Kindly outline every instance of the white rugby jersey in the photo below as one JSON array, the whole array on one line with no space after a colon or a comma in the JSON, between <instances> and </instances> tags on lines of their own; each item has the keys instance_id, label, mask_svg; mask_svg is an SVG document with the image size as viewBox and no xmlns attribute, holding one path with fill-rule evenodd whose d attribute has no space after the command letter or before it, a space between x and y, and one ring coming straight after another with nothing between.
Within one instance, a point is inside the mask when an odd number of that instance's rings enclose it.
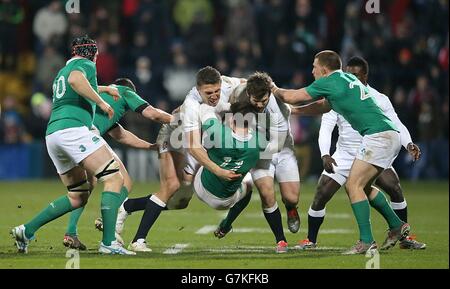
<instances>
[{"instance_id":1,"label":"white rugby jersey","mask_svg":"<svg viewBox=\"0 0 450 289\"><path fill-rule=\"evenodd\" d=\"M287 147L293 149L293 138L289 121L291 112L290 106L284 103L271 94L269 98L269 101L264 111L267 114L270 121L268 125L270 134L270 146L269 151L275 152L280 151L282 148ZM233 94L231 94L230 103L233 103L241 101L249 101L248 96L245 91L246 87L246 83L241 83L235 90ZM264 129L268 126L259 119L258 128Z\"/></svg>"},{"instance_id":2,"label":"white rugby jersey","mask_svg":"<svg viewBox=\"0 0 450 289\"><path fill-rule=\"evenodd\" d=\"M319 135L319 139L318 139L321 156L328 155L330 154L331 140L331 136L334 128L337 124L339 135L336 146L336 150L343 150L351 154L356 154L357 150L362 142L362 136L350 126L350 124L345 120L343 116L332 110L330 112L323 114ZM411 136L408 130L400 120L397 115L388 97L368 85L367 87L378 105L386 116L395 124L400 132L401 144L406 148L409 143L412 142Z\"/></svg>"},{"instance_id":3,"label":"white rugby jersey","mask_svg":"<svg viewBox=\"0 0 450 289\"><path fill-rule=\"evenodd\" d=\"M198 91L196 87L193 87L186 97L186 98L181 107L181 116L182 120L183 132L188 132L202 128L201 127L201 123L199 117L199 110L200 106L203 102L202 98ZM234 90L240 83L240 79L226 76L221 76L222 79L220 99L218 105L223 105L224 103L228 103L231 94Z\"/></svg>"}]
</instances>

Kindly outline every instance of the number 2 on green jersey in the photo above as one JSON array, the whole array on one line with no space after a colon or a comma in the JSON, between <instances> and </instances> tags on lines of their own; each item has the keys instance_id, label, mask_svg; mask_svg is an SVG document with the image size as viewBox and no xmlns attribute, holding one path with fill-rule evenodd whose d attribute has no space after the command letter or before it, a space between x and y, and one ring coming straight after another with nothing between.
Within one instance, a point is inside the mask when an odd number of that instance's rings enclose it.
<instances>
[{"instance_id":1,"label":"number 2 on green jersey","mask_svg":"<svg viewBox=\"0 0 450 289\"><path fill-rule=\"evenodd\" d=\"M355 77L354 78L356 79L353 79L346 74L342 73L341 76L343 78L348 82L349 82L349 88L352 89L356 86L358 86L360 90L360 99L363 100L367 99L371 96L368 89Z\"/></svg>"}]
</instances>

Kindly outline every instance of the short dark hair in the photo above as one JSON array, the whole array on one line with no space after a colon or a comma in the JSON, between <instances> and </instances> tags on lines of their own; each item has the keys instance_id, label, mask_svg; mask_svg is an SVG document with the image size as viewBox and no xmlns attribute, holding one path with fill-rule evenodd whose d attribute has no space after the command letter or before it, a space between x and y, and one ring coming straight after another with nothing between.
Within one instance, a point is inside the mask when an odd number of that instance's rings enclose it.
<instances>
[{"instance_id":1,"label":"short dark hair","mask_svg":"<svg viewBox=\"0 0 450 289\"><path fill-rule=\"evenodd\" d=\"M238 102L231 104L230 109L231 113L234 115L238 113L243 114L241 115L245 116L250 113L252 117L252 121L256 116L256 114L257 112L250 102L245 101L243 102ZM244 120L243 127L249 127L250 125L251 124Z\"/></svg>"},{"instance_id":2,"label":"short dark hair","mask_svg":"<svg viewBox=\"0 0 450 289\"><path fill-rule=\"evenodd\" d=\"M362 57L356 56L354 56L350 58L347 63L347 66L354 67L359 67L365 75L368 75L369 73L369 66L367 61Z\"/></svg>"},{"instance_id":3,"label":"short dark hair","mask_svg":"<svg viewBox=\"0 0 450 289\"><path fill-rule=\"evenodd\" d=\"M246 89L249 96L252 96L259 100L263 98L268 92L270 96L272 79L271 78L267 73L263 72L256 72L250 76L247 81L247 84Z\"/></svg>"},{"instance_id":4,"label":"short dark hair","mask_svg":"<svg viewBox=\"0 0 450 289\"><path fill-rule=\"evenodd\" d=\"M93 61L98 48L97 47L96 41L90 38L86 35L84 36L75 38L72 42L71 49L72 47L72 53L71 51L72 56L78 56L86 58L92 61Z\"/></svg>"},{"instance_id":5,"label":"short dark hair","mask_svg":"<svg viewBox=\"0 0 450 289\"><path fill-rule=\"evenodd\" d=\"M327 68L332 71L337 70L342 68L342 62L340 58L339 54L331 50L325 50L316 54L314 58L318 60L321 65Z\"/></svg>"},{"instance_id":6,"label":"short dark hair","mask_svg":"<svg viewBox=\"0 0 450 289\"><path fill-rule=\"evenodd\" d=\"M134 84L130 79L126 78L119 78L114 81L114 84L123 86L127 87L131 89L135 92L136 92L136 88Z\"/></svg>"},{"instance_id":7,"label":"short dark hair","mask_svg":"<svg viewBox=\"0 0 450 289\"><path fill-rule=\"evenodd\" d=\"M200 86L206 84L216 84L221 82L221 76L220 72L216 69L210 66L206 66L206 67L200 69L197 73L196 80L197 86Z\"/></svg>"}]
</instances>

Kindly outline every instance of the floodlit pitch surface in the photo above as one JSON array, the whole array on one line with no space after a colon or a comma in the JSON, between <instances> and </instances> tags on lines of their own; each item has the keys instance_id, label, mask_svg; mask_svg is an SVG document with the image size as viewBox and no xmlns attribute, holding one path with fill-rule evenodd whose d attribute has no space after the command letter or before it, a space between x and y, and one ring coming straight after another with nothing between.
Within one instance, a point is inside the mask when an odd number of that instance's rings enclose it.
<instances>
[{"instance_id":1,"label":"floodlit pitch surface","mask_svg":"<svg viewBox=\"0 0 450 289\"><path fill-rule=\"evenodd\" d=\"M188 208L180 211L164 211L150 232L147 241L153 252L149 253L140 253L136 256L104 256L97 253L101 234L94 229L94 219L100 215L100 188L95 190L80 220L79 227L79 238L88 246L88 251L80 252L79 267L84 268L290 268L365 268L369 258L362 256L342 256L341 252L353 245L358 238L357 226L344 191L340 190L327 207L327 213L319 238L319 248L314 251L302 251L294 250L297 241L306 237L307 225L307 212L315 190L315 183L302 184L299 208L301 219L301 228L299 233L293 234L287 231L285 209L277 192L277 198L282 212L283 222L290 247L289 253L276 255L274 238L263 216L258 195L255 191L249 206L235 222L233 231L221 240L214 238L212 231L225 215L225 211L216 211L201 202L194 196ZM48 224L37 233L37 241L33 241L26 255L18 254L9 233L11 228L27 221L51 201L64 193L64 187L58 181L38 181L36 182L0 182L0 268L65 268L70 260L66 255L67 251L62 242L68 219L68 215ZM417 239L427 243L427 249L419 251L402 250L397 246L379 255L379 268L449 268L449 189L448 182L422 182L416 183L402 182L408 205L409 219L413 234L417 235ZM376 241L381 245L386 235L386 225L376 211L372 210L372 223ZM135 234L142 212L131 214L127 221L123 237L128 243ZM158 183L136 184L130 197L140 197L158 190Z\"/></svg>"}]
</instances>

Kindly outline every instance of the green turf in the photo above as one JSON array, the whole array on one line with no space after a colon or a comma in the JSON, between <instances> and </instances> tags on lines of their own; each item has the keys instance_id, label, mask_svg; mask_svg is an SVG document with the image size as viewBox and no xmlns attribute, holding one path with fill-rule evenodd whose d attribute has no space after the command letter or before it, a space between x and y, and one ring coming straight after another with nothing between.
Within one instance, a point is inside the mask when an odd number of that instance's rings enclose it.
<instances>
[{"instance_id":1,"label":"green turf","mask_svg":"<svg viewBox=\"0 0 450 289\"><path fill-rule=\"evenodd\" d=\"M164 211L151 231L147 240L154 252L129 257L117 256L103 256L96 253L101 235L93 228L94 219L99 216L99 191L96 189L81 218L79 228L80 239L88 246L89 251L80 253L80 268L364 268L369 259L364 256L341 256L341 252L352 245L358 238L356 223L354 219L345 193L341 190L327 207L327 216L322 227L325 233L319 236L319 244L322 250L303 252L292 250L285 254L274 254L274 239L261 212L259 197L255 194L249 206L237 220L234 225L234 231L221 240L215 239L212 233L204 234L196 234L197 230L207 225L217 225L225 212L211 209L194 197L187 209L179 211ZM26 222L52 200L64 193L64 187L58 182L42 182L0 182L0 207L1 211L0 226L0 268L65 268L68 259L62 241L68 219L68 215L48 224L37 233L37 242L31 243L28 255L18 255L9 234L10 227ZM426 250L418 251L401 250L397 247L380 254L380 268L449 268L449 199L448 182L432 182L410 183L404 182L403 186L408 203L409 219L414 234L429 245ZM302 223L300 232L296 234L285 233L292 248L299 239L305 238L307 225L306 213L314 193L314 183L302 184L302 189L299 208L301 212ZM380 243L384 240L386 225L376 212L372 209L372 222L376 240ZM137 212L127 219L124 235L125 241L130 241L134 234L142 214ZM153 192L158 188L158 184L136 184L132 196L141 196ZM164 250L179 244L190 244L180 253L171 255L163 254ZM257 228L259 232L242 232L242 228ZM286 221L285 210L280 201L284 226Z\"/></svg>"}]
</instances>

